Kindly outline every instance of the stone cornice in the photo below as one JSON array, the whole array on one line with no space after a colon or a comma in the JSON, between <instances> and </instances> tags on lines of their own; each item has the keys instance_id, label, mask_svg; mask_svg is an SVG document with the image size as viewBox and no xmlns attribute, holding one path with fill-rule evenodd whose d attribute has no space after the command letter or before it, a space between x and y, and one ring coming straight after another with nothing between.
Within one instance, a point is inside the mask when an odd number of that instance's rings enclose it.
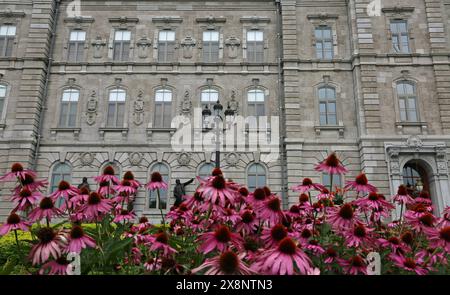
<instances>
[{"instance_id":1,"label":"stone cornice","mask_svg":"<svg viewBox=\"0 0 450 295\"><path fill-rule=\"evenodd\" d=\"M382 8L382 12L385 13L397 14L406 13L410 13L414 12L415 8L413 7L400 7L397 6L393 7L388 7Z\"/></svg>"},{"instance_id":2,"label":"stone cornice","mask_svg":"<svg viewBox=\"0 0 450 295\"><path fill-rule=\"evenodd\" d=\"M183 19L181 17L175 16L165 16L161 17L153 17L152 20L153 23L182 23Z\"/></svg>"},{"instance_id":3,"label":"stone cornice","mask_svg":"<svg viewBox=\"0 0 450 295\"><path fill-rule=\"evenodd\" d=\"M226 22L226 18L224 17L216 17L210 16L208 17L196 18L196 22L199 23L224 23Z\"/></svg>"},{"instance_id":4,"label":"stone cornice","mask_svg":"<svg viewBox=\"0 0 450 295\"><path fill-rule=\"evenodd\" d=\"M64 22L67 23L93 23L95 21L93 17L87 16L77 16L75 17L68 17L64 19Z\"/></svg>"},{"instance_id":5,"label":"stone cornice","mask_svg":"<svg viewBox=\"0 0 450 295\"><path fill-rule=\"evenodd\" d=\"M25 12L21 11L15 11L8 8L4 10L1 10L0 13L0 17L5 17L9 18L18 17L25 17Z\"/></svg>"},{"instance_id":6,"label":"stone cornice","mask_svg":"<svg viewBox=\"0 0 450 295\"><path fill-rule=\"evenodd\" d=\"M270 23L270 21L271 21L269 17L250 16L244 16L246 17L241 17L240 20L241 23Z\"/></svg>"},{"instance_id":7,"label":"stone cornice","mask_svg":"<svg viewBox=\"0 0 450 295\"><path fill-rule=\"evenodd\" d=\"M109 22L112 23L137 23L139 22L139 18L135 18L125 17L121 16L123 17L118 17L108 18Z\"/></svg>"}]
</instances>

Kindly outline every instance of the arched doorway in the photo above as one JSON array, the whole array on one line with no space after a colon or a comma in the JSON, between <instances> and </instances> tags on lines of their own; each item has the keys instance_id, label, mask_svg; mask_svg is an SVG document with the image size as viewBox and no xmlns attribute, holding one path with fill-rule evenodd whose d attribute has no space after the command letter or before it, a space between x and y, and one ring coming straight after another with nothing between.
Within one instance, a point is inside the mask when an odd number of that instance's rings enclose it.
<instances>
[{"instance_id":1,"label":"arched doorway","mask_svg":"<svg viewBox=\"0 0 450 295\"><path fill-rule=\"evenodd\" d=\"M430 193L430 180L427 171L422 163L418 160L411 160L404 165L402 174L403 178L403 183L407 188L409 193L414 197L418 197L421 191L426 191Z\"/></svg>"}]
</instances>

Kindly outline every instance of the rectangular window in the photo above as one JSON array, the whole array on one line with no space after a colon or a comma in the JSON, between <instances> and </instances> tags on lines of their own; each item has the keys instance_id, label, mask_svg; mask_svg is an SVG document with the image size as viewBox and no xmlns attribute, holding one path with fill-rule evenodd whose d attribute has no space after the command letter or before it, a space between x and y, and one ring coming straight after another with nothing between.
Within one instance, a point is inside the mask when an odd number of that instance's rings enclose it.
<instances>
[{"instance_id":1,"label":"rectangular window","mask_svg":"<svg viewBox=\"0 0 450 295\"><path fill-rule=\"evenodd\" d=\"M174 60L175 48L175 32L173 31L165 30L159 32L158 45L158 61L161 62L170 62Z\"/></svg>"},{"instance_id":2,"label":"rectangular window","mask_svg":"<svg viewBox=\"0 0 450 295\"><path fill-rule=\"evenodd\" d=\"M16 33L16 27L14 26L5 25L0 27L0 56L7 57L12 56L13 47Z\"/></svg>"},{"instance_id":3,"label":"rectangular window","mask_svg":"<svg viewBox=\"0 0 450 295\"><path fill-rule=\"evenodd\" d=\"M69 43L68 48L68 60L72 62L78 62L83 60L84 54L84 50L86 38L86 32L77 30L71 32L70 35Z\"/></svg>"},{"instance_id":4,"label":"rectangular window","mask_svg":"<svg viewBox=\"0 0 450 295\"><path fill-rule=\"evenodd\" d=\"M159 128L170 128L172 119L172 91L164 89L156 91L155 98L155 116L154 127Z\"/></svg>"},{"instance_id":5,"label":"rectangular window","mask_svg":"<svg viewBox=\"0 0 450 295\"><path fill-rule=\"evenodd\" d=\"M0 85L0 120L2 119L3 111L6 99L6 86L2 85Z\"/></svg>"},{"instance_id":6,"label":"rectangular window","mask_svg":"<svg viewBox=\"0 0 450 295\"><path fill-rule=\"evenodd\" d=\"M328 60L333 59L334 52L333 43L332 29L330 27L326 26L320 26L315 29L316 52L316 57L319 59L324 60Z\"/></svg>"},{"instance_id":7,"label":"rectangular window","mask_svg":"<svg viewBox=\"0 0 450 295\"><path fill-rule=\"evenodd\" d=\"M410 53L409 38L408 25L406 20L392 20L390 26L391 35L392 41L392 45L395 52L400 53Z\"/></svg>"},{"instance_id":8,"label":"rectangular window","mask_svg":"<svg viewBox=\"0 0 450 295\"><path fill-rule=\"evenodd\" d=\"M416 87L414 84L407 82L401 82L397 84L397 93L399 102L400 114L400 120L403 122L416 122L419 120L418 111L417 100Z\"/></svg>"},{"instance_id":9,"label":"rectangular window","mask_svg":"<svg viewBox=\"0 0 450 295\"><path fill-rule=\"evenodd\" d=\"M337 121L336 98L336 92L334 88L328 87L321 87L318 92L319 98L319 113L320 125L337 125Z\"/></svg>"},{"instance_id":10,"label":"rectangular window","mask_svg":"<svg viewBox=\"0 0 450 295\"><path fill-rule=\"evenodd\" d=\"M114 50L113 59L116 61L127 61L129 60L130 48L131 36L131 32L129 31L124 30L120 30L115 32L114 42L113 49Z\"/></svg>"},{"instance_id":11,"label":"rectangular window","mask_svg":"<svg viewBox=\"0 0 450 295\"><path fill-rule=\"evenodd\" d=\"M108 107L107 122L107 127L123 127L124 121L125 110L126 92L121 89L117 89L110 92Z\"/></svg>"},{"instance_id":12,"label":"rectangular window","mask_svg":"<svg viewBox=\"0 0 450 295\"><path fill-rule=\"evenodd\" d=\"M207 31L203 32L203 61L206 62L217 62L219 58L219 32L215 31Z\"/></svg>"},{"instance_id":13,"label":"rectangular window","mask_svg":"<svg viewBox=\"0 0 450 295\"><path fill-rule=\"evenodd\" d=\"M262 31L256 30L252 30L247 32L247 58L248 62L257 63L262 63L264 60L264 36Z\"/></svg>"},{"instance_id":14,"label":"rectangular window","mask_svg":"<svg viewBox=\"0 0 450 295\"><path fill-rule=\"evenodd\" d=\"M254 90L249 90L248 93L248 115L257 117L260 116L265 116L265 95L263 91L258 89Z\"/></svg>"},{"instance_id":15,"label":"rectangular window","mask_svg":"<svg viewBox=\"0 0 450 295\"><path fill-rule=\"evenodd\" d=\"M64 91L61 103L61 109L59 127L75 127L76 123L77 110L79 97L79 91L75 89L70 89Z\"/></svg>"}]
</instances>

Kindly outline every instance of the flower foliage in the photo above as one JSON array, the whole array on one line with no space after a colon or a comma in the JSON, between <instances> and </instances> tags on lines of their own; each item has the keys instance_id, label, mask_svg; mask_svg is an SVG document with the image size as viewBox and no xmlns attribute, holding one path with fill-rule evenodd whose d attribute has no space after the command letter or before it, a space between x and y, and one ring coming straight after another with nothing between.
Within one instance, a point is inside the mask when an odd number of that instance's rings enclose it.
<instances>
[{"instance_id":1,"label":"flower foliage","mask_svg":"<svg viewBox=\"0 0 450 295\"><path fill-rule=\"evenodd\" d=\"M281 198L267 187L258 188L252 191L237 183L227 180L220 169L214 169L209 177L199 179L199 185L193 194L184 196L184 202L166 212L160 211L161 224L152 224L147 217L137 217L133 209L136 195L140 189L154 191L159 200L161 191L168 187L158 172L153 172L148 184L142 185L129 170L121 180L116 177L112 167L106 167L102 174L93 178L98 185L97 190L78 189L65 181L61 182L56 191L47 196L46 181L36 180L37 174L17 163L0 180L15 182L10 198L14 208L0 227L1 241L14 235L17 248L13 256L23 272L37 274L68 274L72 267L67 254L74 253L81 255L81 274L260 274L289 275L346 274L350 275L367 274L370 268L369 252L380 253L382 274L414 274L449 273L448 261L450 250L450 207L439 215L435 212L427 192L414 199L402 185L395 196L389 197L383 196L362 172L354 181L348 181L345 187L326 187L306 177L290 189L300 194L297 203L284 210ZM344 174L349 172L334 153L315 166L317 171L333 174ZM30 232L31 244L21 238L23 232ZM395 205L399 208L400 216L395 217Z\"/></svg>"}]
</instances>

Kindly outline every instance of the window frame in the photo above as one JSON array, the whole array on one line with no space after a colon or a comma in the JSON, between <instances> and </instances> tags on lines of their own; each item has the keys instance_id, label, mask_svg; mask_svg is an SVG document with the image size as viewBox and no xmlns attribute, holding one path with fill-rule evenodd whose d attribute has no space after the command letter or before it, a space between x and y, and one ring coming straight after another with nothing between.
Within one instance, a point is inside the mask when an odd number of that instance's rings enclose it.
<instances>
[{"instance_id":1,"label":"window frame","mask_svg":"<svg viewBox=\"0 0 450 295\"><path fill-rule=\"evenodd\" d=\"M65 88L62 92L60 100L59 116L58 123L58 127L63 128L73 128L77 126L78 118L78 110L81 93L80 89L72 87L70 88ZM74 115L75 117L73 121L73 125L69 123L71 123L70 118L72 114L70 113L75 109ZM69 101L65 101L65 94L70 91ZM76 100L70 100L75 92L77 95ZM66 105L67 112L65 115L63 110ZM63 121L63 116L65 118Z\"/></svg>"},{"instance_id":2,"label":"window frame","mask_svg":"<svg viewBox=\"0 0 450 295\"><path fill-rule=\"evenodd\" d=\"M17 25L15 24L1 24L0 27L0 32L3 27L7 27L5 36L0 34L0 41L4 39L4 45L0 50L0 57L12 57L15 47L15 41L17 37ZM9 36L8 32L10 28L14 28L14 34ZM7 51L10 50L10 52Z\"/></svg>"},{"instance_id":3,"label":"window frame","mask_svg":"<svg viewBox=\"0 0 450 295\"><path fill-rule=\"evenodd\" d=\"M106 127L109 128L123 128L126 122L125 123L126 115L126 108L127 96L128 94L126 89L120 87L116 87L108 90L108 99L106 115ZM115 100L111 100L111 96L114 92L118 92L116 93L123 92L124 94L124 100L118 100L118 93ZM114 121L112 125L110 121L109 122L110 114L110 109L111 105L114 105ZM120 119L119 114L119 107L123 107L122 122L121 121L122 125L118 120Z\"/></svg>"},{"instance_id":4,"label":"window frame","mask_svg":"<svg viewBox=\"0 0 450 295\"><path fill-rule=\"evenodd\" d=\"M247 101L247 115L249 116L253 116L257 118L263 116L267 116L267 112L266 101L267 101L266 96L266 90L258 87L250 87L252 88L248 88L246 92L247 96L246 103ZM257 91L260 95L262 92L263 100L264 101L258 101L256 96L254 101L250 101L250 94L251 92L255 92L255 96ZM263 107L263 113L262 115L258 115L258 109L259 105ZM255 114L251 114L251 109L253 109L254 113Z\"/></svg>"},{"instance_id":5,"label":"window frame","mask_svg":"<svg viewBox=\"0 0 450 295\"><path fill-rule=\"evenodd\" d=\"M167 87L163 87L155 90L154 95L154 106L153 127L156 128L171 128L171 122L173 118L173 110L172 110L174 98L174 93L173 89ZM169 116L170 121L168 124L165 117L167 114L167 110L170 114L170 118ZM162 100L157 100L158 93L162 92L163 96L162 95ZM170 95L170 100L166 100L166 95L168 92ZM157 115L158 111L160 114L160 118L159 123L157 119L159 115ZM157 108L161 108L160 112Z\"/></svg>"},{"instance_id":6,"label":"window frame","mask_svg":"<svg viewBox=\"0 0 450 295\"><path fill-rule=\"evenodd\" d=\"M315 26L314 31L315 45L314 43L315 48L316 56L319 60L333 60L334 58L334 44L333 31L333 27L329 25L317 25L319 26ZM324 32L325 30L329 30L329 38L324 37ZM320 39L317 35L317 32L320 30L321 34ZM328 44L329 42L330 47L328 50L325 45ZM329 52L331 56L327 58L326 53ZM319 43L321 46L320 50L318 47Z\"/></svg>"},{"instance_id":7,"label":"window frame","mask_svg":"<svg viewBox=\"0 0 450 295\"><path fill-rule=\"evenodd\" d=\"M0 96L0 106L1 104L0 111L0 125L4 123L6 119L7 107L7 105L9 93L10 88L9 85L0 81L0 88L4 87L4 91L5 93L3 97Z\"/></svg>"},{"instance_id":8,"label":"window frame","mask_svg":"<svg viewBox=\"0 0 450 295\"><path fill-rule=\"evenodd\" d=\"M246 31L246 59L248 63L263 63L265 59L265 33L263 29L250 29ZM252 33L261 33L262 35L262 40L254 40L250 41L248 35ZM260 53L258 49L259 48L261 49ZM257 39L256 36L255 34L255 39Z\"/></svg>"},{"instance_id":9,"label":"window frame","mask_svg":"<svg viewBox=\"0 0 450 295\"><path fill-rule=\"evenodd\" d=\"M251 163L248 167L246 171L246 180L247 188L251 191L255 191L253 190L257 188L261 188L268 185L268 171L266 167L260 163ZM264 175L259 175L258 171L256 169L256 172L252 172L250 171L252 167L257 167L258 170L258 166L262 168L264 172ZM255 177L255 187L251 187L250 184L250 179L251 177ZM260 176L264 176L264 184L260 186L258 180Z\"/></svg>"},{"instance_id":10,"label":"window frame","mask_svg":"<svg viewBox=\"0 0 450 295\"><path fill-rule=\"evenodd\" d=\"M411 52L411 38L409 30L409 23L407 19L391 19L389 23L389 27L391 43L391 47L394 52L394 53L401 54L410 54ZM405 29L405 31L401 31L400 28L399 24L402 24L400 23L404 23ZM393 29L393 25L395 24L397 29L394 33ZM402 41L403 37L406 37L406 44ZM393 38L397 38L397 42L395 43ZM398 46L398 50L397 51L396 46ZM407 49L405 52L405 48Z\"/></svg>"},{"instance_id":11,"label":"window frame","mask_svg":"<svg viewBox=\"0 0 450 295\"><path fill-rule=\"evenodd\" d=\"M212 172L215 167L215 165L214 164L210 162L208 163L205 162L200 165L197 171L197 175L203 179L211 175ZM202 171L202 170L207 168L206 167L210 167L211 169L206 173L204 174L202 173L206 171Z\"/></svg>"},{"instance_id":12,"label":"window frame","mask_svg":"<svg viewBox=\"0 0 450 295\"><path fill-rule=\"evenodd\" d=\"M395 89L397 100L399 115L399 121L403 123L417 123L421 121L420 117L419 102L417 87L417 83L413 81L407 80L400 80L395 82ZM413 90L412 94L407 93L406 85L410 85ZM414 109L409 107L409 102L413 98L415 107ZM404 93L400 94L398 90L400 85L403 85L403 89ZM415 120L411 120L410 117L413 110L415 115ZM404 103L405 108L402 108L402 100ZM402 115L404 111L404 116Z\"/></svg>"},{"instance_id":13,"label":"window frame","mask_svg":"<svg viewBox=\"0 0 450 295\"><path fill-rule=\"evenodd\" d=\"M317 91L317 95L319 114L319 126L337 126L339 121L338 119L337 92L336 88L332 86L328 85L323 85L318 87ZM333 97L327 97L328 90L331 90L333 94ZM328 110L330 105L334 105L334 112ZM329 118L334 115L335 123L330 123L331 119ZM321 91L325 89L325 97L321 97ZM321 107L323 105L325 105L325 112L322 112ZM322 121L323 116L325 116L325 122Z\"/></svg>"},{"instance_id":14,"label":"window frame","mask_svg":"<svg viewBox=\"0 0 450 295\"><path fill-rule=\"evenodd\" d=\"M82 29L71 29L69 33L67 56L68 61L73 62L80 62L84 60L85 48L87 35L87 31L86 31ZM79 33L84 33L84 39L82 40L78 40L78 37ZM72 35L73 33L77 33L77 40L72 40ZM74 48L75 54L76 55L72 54L71 50L72 46L70 45L74 45L75 49ZM74 56L75 58L72 57Z\"/></svg>"},{"instance_id":15,"label":"window frame","mask_svg":"<svg viewBox=\"0 0 450 295\"><path fill-rule=\"evenodd\" d=\"M164 30L159 30L157 34L158 34L157 38L158 46L157 50L158 56L157 61L160 63L166 63L175 62L176 37L176 30L172 29L162 29ZM173 33L173 40L167 40L167 33ZM169 47L171 47L172 52L172 57L168 58ZM166 32L166 36L165 40L161 40L161 34Z\"/></svg>"},{"instance_id":16,"label":"window frame","mask_svg":"<svg viewBox=\"0 0 450 295\"><path fill-rule=\"evenodd\" d=\"M132 34L131 30L127 29L116 29L114 30L113 43L113 60L119 62L125 62L130 61L131 43L132 38ZM124 40L124 36L123 38L124 33L128 33L129 37L127 40ZM122 38L118 41L117 36L118 33L122 33ZM117 54L117 45L119 45L119 51ZM127 47L127 51L123 50ZM124 53L128 52L128 54Z\"/></svg>"},{"instance_id":17,"label":"window frame","mask_svg":"<svg viewBox=\"0 0 450 295\"><path fill-rule=\"evenodd\" d=\"M207 30L203 31L202 36L202 52L203 62L208 63L214 63L219 62L220 56L220 31L216 29L212 30ZM207 33L211 34L216 32L217 36L217 40L211 41L212 40L205 41L205 34Z\"/></svg>"}]
</instances>

